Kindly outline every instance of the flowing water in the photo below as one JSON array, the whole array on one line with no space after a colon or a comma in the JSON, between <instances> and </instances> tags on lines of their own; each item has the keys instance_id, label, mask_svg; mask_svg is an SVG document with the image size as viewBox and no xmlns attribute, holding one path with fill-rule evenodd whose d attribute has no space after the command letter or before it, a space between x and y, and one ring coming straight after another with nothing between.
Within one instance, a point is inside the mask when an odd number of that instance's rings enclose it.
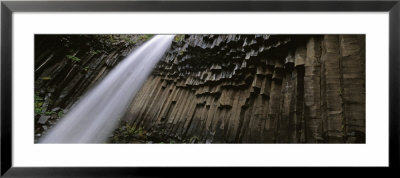
<instances>
[{"instance_id":1,"label":"flowing water","mask_svg":"<svg viewBox=\"0 0 400 178\"><path fill-rule=\"evenodd\" d=\"M122 61L96 86L83 97L73 107L40 141L40 143L104 143L118 124L119 119L124 115L127 108L138 91L166 51L171 45L174 35L156 35L133 52Z\"/></svg>"}]
</instances>

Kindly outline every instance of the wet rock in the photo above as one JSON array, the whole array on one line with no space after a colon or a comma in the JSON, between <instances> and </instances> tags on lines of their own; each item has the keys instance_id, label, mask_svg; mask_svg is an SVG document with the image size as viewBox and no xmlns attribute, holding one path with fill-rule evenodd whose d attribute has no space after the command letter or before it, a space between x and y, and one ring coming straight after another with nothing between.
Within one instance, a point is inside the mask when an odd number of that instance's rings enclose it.
<instances>
[{"instance_id":1,"label":"wet rock","mask_svg":"<svg viewBox=\"0 0 400 178\"><path fill-rule=\"evenodd\" d=\"M51 116L50 116L43 115L39 118L38 123L42 124L46 124L46 123Z\"/></svg>"},{"instance_id":2,"label":"wet rock","mask_svg":"<svg viewBox=\"0 0 400 178\"><path fill-rule=\"evenodd\" d=\"M157 66L134 99L123 119L136 128L143 128L146 137L159 140L143 141L140 137L124 138L125 142L161 142L170 143L171 141L191 143L334 143L352 143L365 141L365 35L194 35L185 35L183 39L172 44L171 48ZM113 48L101 54L83 56L79 50L72 50L70 53L81 58L81 62L76 63L66 62L56 62L57 55L63 52L53 52L43 49L37 53L42 56L39 63L46 64L38 72L39 76L51 76L54 80L39 81L35 84L40 88L55 88L50 96L43 91L41 97L46 96L42 110L66 113L80 97L106 75L125 56L134 48L123 45ZM42 116L38 119L43 123L50 123ZM360 133L355 135L347 135L355 132Z\"/></svg>"},{"instance_id":3,"label":"wet rock","mask_svg":"<svg viewBox=\"0 0 400 178\"><path fill-rule=\"evenodd\" d=\"M52 112L56 112L60 110L61 108L60 107L56 107L51 110Z\"/></svg>"}]
</instances>

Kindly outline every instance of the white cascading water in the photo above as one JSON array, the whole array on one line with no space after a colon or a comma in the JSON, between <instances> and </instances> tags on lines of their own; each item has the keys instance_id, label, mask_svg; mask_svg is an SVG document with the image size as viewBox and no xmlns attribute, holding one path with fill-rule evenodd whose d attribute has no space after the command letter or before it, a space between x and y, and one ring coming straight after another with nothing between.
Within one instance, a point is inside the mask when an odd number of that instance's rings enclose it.
<instances>
[{"instance_id":1,"label":"white cascading water","mask_svg":"<svg viewBox=\"0 0 400 178\"><path fill-rule=\"evenodd\" d=\"M40 141L40 143L104 143L118 124L119 119L124 115L127 108L138 91L166 51L171 45L174 35L156 35L133 52L122 61L96 86L83 97L73 107Z\"/></svg>"}]
</instances>

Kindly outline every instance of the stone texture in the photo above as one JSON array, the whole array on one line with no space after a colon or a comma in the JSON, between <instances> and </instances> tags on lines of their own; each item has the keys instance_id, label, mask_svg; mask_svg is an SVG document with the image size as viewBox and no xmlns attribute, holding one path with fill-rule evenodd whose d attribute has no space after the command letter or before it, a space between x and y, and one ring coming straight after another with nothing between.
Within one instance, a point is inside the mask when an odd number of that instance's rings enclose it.
<instances>
[{"instance_id":1,"label":"stone texture","mask_svg":"<svg viewBox=\"0 0 400 178\"><path fill-rule=\"evenodd\" d=\"M42 125L50 126L56 122L85 92L89 90L100 80L117 64L132 51L143 43L143 35L35 35L35 98L41 98L44 100L38 100L34 103L42 103L40 113L37 112L35 107L35 133L42 133L37 135L43 135L44 130ZM47 115L45 117L40 115Z\"/></svg>"},{"instance_id":2,"label":"stone texture","mask_svg":"<svg viewBox=\"0 0 400 178\"><path fill-rule=\"evenodd\" d=\"M190 142L194 139L200 143L343 143L358 139L362 141L365 136L365 78L364 36L354 35L326 35L302 36L270 35L266 36L246 35L186 35L182 41L173 43L172 48L160 63L133 102L124 119L138 128L144 127L153 137L180 142ZM355 139L348 132L357 135Z\"/></svg>"},{"instance_id":3,"label":"stone texture","mask_svg":"<svg viewBox=\"0 0 400 178\"><path fill-rule=\"evenodd\" d=\"M127 127L142 131L148 140L139 141L141 143L156 142L188 143L365 143L365 35L184 35L183 38L174 41L171 48L158 64L152 74L145 83L132 102L122 120L120 131ZM35 50L35 89L42 96L47 98L41 108L46 111L61 111L70 108L81 95L87 91L106 75L121 60L137 46L120 43L106 53L96 54L88 52L89 48L73 48L69 51L63 50L49 43L50 38L38 41L42 48ZM66 54L77 56L81 59L78 63L65 59ZM136 142L128 139L122 142ZM122 140L110 140L115 143ZM131 39L138 38L133 35ZM52 75L51 79L45 78Z\"/></svg>"}]
</instances>

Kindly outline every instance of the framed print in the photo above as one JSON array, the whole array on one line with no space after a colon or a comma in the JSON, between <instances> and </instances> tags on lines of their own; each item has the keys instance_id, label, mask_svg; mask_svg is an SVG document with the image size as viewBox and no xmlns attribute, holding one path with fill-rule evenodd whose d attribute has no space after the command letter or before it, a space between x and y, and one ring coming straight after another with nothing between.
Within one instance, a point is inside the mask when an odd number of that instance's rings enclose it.
<instances>
[{"instance_id":1,"label":"framed print","mask_svg":"<svg viewBox=\"0 0 400 178\"><path fill-rule=\"evenodd\" d=\"M399 1L219 1L213 2L187 1L3 1L1 8L1 174L7 176L105 176L110 177L156 175L160 176L172 174L181 166L190 171L200 171L196 168L281 167L374 167L389 171L398 168L398 106L399 94L397 72L399 65Z\"/></svg>"}]
</instances>

